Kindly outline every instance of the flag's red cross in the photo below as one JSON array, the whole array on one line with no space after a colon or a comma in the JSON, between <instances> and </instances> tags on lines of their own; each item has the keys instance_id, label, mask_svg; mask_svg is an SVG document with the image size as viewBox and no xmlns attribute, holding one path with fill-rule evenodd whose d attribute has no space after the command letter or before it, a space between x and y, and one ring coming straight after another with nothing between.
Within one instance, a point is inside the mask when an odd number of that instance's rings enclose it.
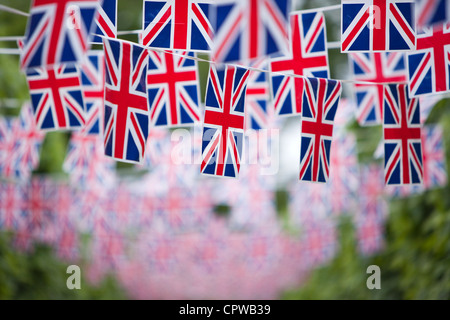
<instances>
[{"instance_id":1,"label":"flag's red cross","mask_svg":"<svg viewBox=\"0 0 450 320\"><path fill-rule=\"evenodd\" d=\"M304 70L317 67L322 67L327 65L327 61L326 56L323 55L315 57L304 57L302 52L304 43L302 44L298 17L294 15L291 18L292 37L291 42L292 58L274 61L271 64L271 68L273 72L287 71L292 70L295 75L305 75ZM301 77L294 78L294 83L296 102L296 112L301 114L301 92L303 92L303 87L304 83ZM308 52L311 48L316 37L323 25L323 17L322 17L309 43L306 44L305 52ZM280 92L284 92L288 84L287 80ZM280 95L275 103L275 106L279 105Z\"/></svg>"},{"instance_id":2,"label":"flag's red cross","mask_svg":"<svg viewBox=\"0 0 450 320\"><path fill-rule=\"evenodd\" d=\"M400 115L396 114L392 107L395 119L401 124L399 128L384 128L384 136L385 140L401 140L401 147L403 171L404 183L409 184L410 182L408 152L409 152L408 145L409 140L421 140L421 132L420 128L412 128L408 126L408 119L410 115L407 114L407 105L406 94L404 91L404 85L397 86L399 91ZM391 96L388 92L386 98L391 106L395 106ZM391 174L395 167L393 164L388 170L386 178L390 177ZM396 164L401 153L398 153L392 163ZM410 101L410 112L412 112L414 101ZM415 162L419 163L418 158ZM412 149L412 154L415 154ZM422 175L422 169L420 169L421 173Z\"/></svg>"},{"instance_id":3,"label":"flag's red cross","mask_svg":"<svg viewBox=\"0 0 450 320\"><path fill-rule=\"evenodd\" d=\"M445 46L450 45L450 33L445 33L443 26L433 27L433 34L428 37L421 37L417 38L417 46L416 50L431 49L433 55L436 86L436 91L446 91L447 87L447 82L446 69L447 59L450 60L450 54L445 55ZM413 88L415 88L416 84L424 70L430 59L432 59L431 53L427 53L425 59L420 68L421 68L414 79L412 79L411 86Z\"/></svg>"},{"instance_id":4,"label":"flag's red cross","mask_svg":"<svg viewBox=\"0 0 450 320\"><path fill-rule=\"evenodd\" d=\"M57 69L49 68L47 71L47 78L38 80L29 79L29 86L31 91L35 90L50 89L53 97L54 105L54 110L56 114L56 119L59 127L63 128L67 126L67 122L65 114L65 109L62 102L62 99L60 90L67 87L80 87L80 80L78 76L73 76L69 77L64 75L62 72L62 67L61 66L57 72L61 75L57 75L55 71ZM50 95L46 94L39 110L37 111L36 118L37 124L40 121L44 107ZM66 102L82 121L84 125L84 118L67 98L68 97L64 97L64 101Z\"/></svg>"},{"instance_id":5,"label":"flag's red cross","mask_svg":"<svg viewBox=\"0 0 450 320\"><path fill-rule=\"evenodd\" d=\"M184 62L182 57L178 64L174 55L170 53L163 53L164 60L158 62L165 61L166 71L156 74L155 73L147 75L147 82L149 85L156 84L166 84L169 97L171 124L174 125L178 124L177 101L177 84L181 84L184 82L191 82L197 80L197 74L195 70L183 71L177 71L175 66L180 67L180 63ZM189 105L185 99L181 97L185 105L195 116L198 121L199 119L194 110ZM151 115L152 120L157 110L158 101ZM160 96L160 100L162 97L164 92L164 88ZM157 54L154 55L158 58Z\"/></svg>"},{"instance_id":6,"label":"flag's red cross","mask_svg":"<svg viewBox=\"0 0 450 320\"><path fill-rule=\"evenodd\" d=\"M148 112L147 98L131 93L132 89L130 82L135 82L138 72L132 75L132 65L130 60L132 55L131 44L127 43L122 43L123 52L122 50L123 58L120 71L120 83L115 75L113 66L109 54L105 55L107 64L111 74L112 81L119 86L118 90L115 90L108 87L105 88L105 100L116 106L115 125L115 148L114 157L121 159L124 153L124 145L125 139L117 139L117 137L125 137L127 129L127 121L130 117L133 125L137 132L139 132L139 126L135 115L128 109L138 109ZM140 66L146 57L146 54L142 54L139 63ZM112 128L112 121L105 136L108 137ZM145 146L145 142L140 135L140 145ZM144 147L141 151L144 152ZM138 66L138 71L140 67Z\"/></svg>"},{"instance_id":7,"label":"flag's red cross","mask_svg":"<svg viewBox=\"0 0 450 320\"><path fill-rule=\"evenodd\" d=\"M223 175L224 171L224 166L226 153L229 141L234 142L233 136L228 139L228 134L232 135L231 130L229 133L229 128L243 129L244 123L244 115L239 115L231 114L231 108L236 105L236 102L240 95L241 91L249 72L245 74L234 94L233 93L234 75L235 69L232 67L228 67L226 71L226 77L224 87L223 100L220 95L219 90L219 84L217 83L217 79L212 69L210 72L210 76L219 104L221 110L217 111L208 109L205 112L205 116L204 123L221 126L221 134L219 138L215 140L208 154L205 159L209 159L218 144L219 144L217 159L217 175ZM201 168L202 172L208 163L204 160ZM232 148L235 150L235 159L239 159L236 148ZM237 164L238 170L240 166L239 161Z\"/></svg>"}]
</instances>

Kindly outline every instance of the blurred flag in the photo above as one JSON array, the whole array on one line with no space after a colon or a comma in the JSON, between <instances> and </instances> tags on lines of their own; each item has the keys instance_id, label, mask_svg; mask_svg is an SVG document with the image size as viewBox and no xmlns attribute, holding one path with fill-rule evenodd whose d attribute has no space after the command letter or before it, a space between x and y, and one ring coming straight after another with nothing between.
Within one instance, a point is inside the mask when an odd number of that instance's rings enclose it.
<instances>
[{"instance_id":1,"label":"blurred flag","mask_svg":"<svg viewBox=\"0 0 450 320\"><path fill-rule=\"evenodd\" d=\"M450 75L448 71L450 64L448 57L450 53L449 44L450 46L450 23L436 25L431 28L427 28L417 35L417 47L416 51L408 53L409 91L410 95L415 97L420 95L433 94L450 91Z\"/></svg>"},{"instance_id":2,"label":"blurred flag","mask_svg":"<svg viewBox=\"0 0 450 320\"><path fill-rule=\"evenodd\" d=\"M182 51L166 52L158 52L149 50L149 64L147 72L147 87L152 126L163 126L173 127L184 126L191 126L200 121L199 100L199 81L197 69L197 62L193 60L194 54Z\"/></svg>"},{"instance_id":3,"label":"blurred flag","mask_svg":"<svg viewBox=\"0 0 450 320\"><path fill-rule=\"evenodd\" d=\"M384 51L399 51L403 50L408 51L415 49L415 25L414 18L415 0L342 0L341 19L342 23L341 48L342 52L357 51L361 52Z\"/></svg>"},{"instance_id":4,"label":"blurred flag","mask_svg":"<svg viewBox=\"0 0 450 320\"><path fill-rule=\"evenodd\" d=\"M291 7L290 0L219 0L214 2L214 14L213 27L215 31L212 60L220 62L226 62L237 61L246 62L254 59L279 53L288 53L288 18Z\"/></svg>"},{"instance_id":5,"label":"blurred flag","mask_svg":"<svg viewBox=\"0 0 450 320\"><path fill-rule=\"evenodd\" d=\"M33 0L27 25L25 36L25 45L21 57L21 69L40 68L47 68L59 64L78 63L82 61L89 47L88 41L90 32L95 18L97 7L97 0Z\"/></svg>"},{"instance_id":6,"label":"blurred flag","mask_svg":"<svg viewBox=\"0 0 450 320\"><path fill-rule=\"evenodd\" d=\"M81 67L81 80L85 103L86 105L85 124L83 130L87 134L98 135L102 133L103 127L104 100L105 76L105 63L103 51L90 51Z\"/></svg>"},{"instance_id":7,"label":"blurred flag","mask_svg":"<svg viewBox=\"0 0 450 320\"><path fill-rule=\"evenodd\" d=\"M44 130L69 130L78 129L84 126L85 122L85 106L78 66L60 65L46 69L42 68L31 69L27 71L27 79L36 123L39 129Z\"/></svg>"},{"instance_id":8,"label":"blurred flag","mask_svg":"<svg viewBox=\"0 0 450 320\"><path fill-rule=\"evenodd\" d=\"M303 79L299 77L285 76L277 74L281 72L292 75L325 78L329 78L328 54L327 50L325 26L325 19L322 12L313 12L311 13L298 13L290 15L290 45L289 54L284 56L273 58L270 64L272 73L271 77L272 83L272 92L274 103L274 107L278 115L290 115L301 114L302 100L302 95L304 83Z\"/></svg>"},{"instance_id":9,"label":"blurred flag","mask_svg":"<svg viewBox=\"0 0 450 320\"><path fill-rule=\"evenodd\" d=\"M95 27L93 30L93 34L91 34L92 40L91 38L92 43L97 44L103 44L103 40L100 36L111 38L117 38L117 0L98 0L97 9L97 14L95 20Z\"/></svg>"},{"instance_id":10,"label":"blurred flag","mask_svg":"<svg viewBox=\"0 0 450 320\"><path fill-rule=\"evenodd\" d=\"M378 83L377 84L359 83L355 83L354 88L357 107L357 120L360 125L365 126L382 124L383 116L384 86L383 84L403 82L407 82L407 76L405 64L405 57L403 53L395 52L384 52L382 53L377 52L373 53L349 53L351 69L353 74L353 80L357 81Z\"/></svg>"},{"instance_id":11,"label":"blurred flag","mask_svg":"<svg viewBox=\"0 0 450 320\"><path fill-rule=\"evenodd\" d=\"M211 0L144 0L143 39L143 45L146 46L178 50L201 51L209 51L212 43L213 30L209 21L210 7L213 1Z\"/></svg>"},{"instance_id":12,"label":"blurred flag","mask_svg":"<svg viewBox=\"0 0 450 320\"><path fill-rule=\"evenodd\" d=\"M417 27L419 30L428 27L430 27L436 24L445 22L450 19L450 2L447 0L416 0L416 17Z\"/></svg>"}]
</instances>

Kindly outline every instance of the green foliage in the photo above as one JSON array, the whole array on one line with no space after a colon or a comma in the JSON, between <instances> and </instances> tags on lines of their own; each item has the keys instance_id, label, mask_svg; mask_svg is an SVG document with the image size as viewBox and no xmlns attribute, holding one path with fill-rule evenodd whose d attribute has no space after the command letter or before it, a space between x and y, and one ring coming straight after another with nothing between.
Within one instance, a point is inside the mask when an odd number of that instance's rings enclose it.
<instances>
[{"instance_id":1,"label":"green foliage","mask_svg":"<svg viewBox=\"0 0 450 320\"><path fill-rule=\"evenodd\" d=\"M28 252L21 252L17 250L11 245L12 241L11 235L3 232L0 235L0 300L11 299L15 300L22 299L54 300L73 299L126 299L125 291L120 287L113 278L109 277L105 278L99 285L94 286L86 282L83 273L83 267L81 266L81 290L69 290L66 285L67 278L71 275L66 273L67 267L72 263L65 263L59 260L54 254L53 249L45 245L40 244L36 244L32 250Z\"/></svg>"},{"instance_id":2,"label":"green foliage","mask_svg":"<svg viewBox=\"0 0 450 320\"><path fill-rule=\"evenodd\" d=\"M385 229L385 249L375 256L364 257L357 253L353 228L348 220L341 221L340 236L340 251L331 263L313 272L305 285L298 289L285 293L284 298L289 299L441 299L446 300L450 299L450 186L443 188L430 190L420 195L390 201L389 214ZM437 104L428 118L427 124L438 123L443 126L446 152L447 168L450 168L450 101L446 99ZM368 161L380 138L379 128L362 129L355 124L352 128L358 135L358 148L364 150L360 155L360 159ZM381 290L369 290L366 286L367 275L366 270L369 265L378 265L381 269Z\"/></svg>"}]
</instances>

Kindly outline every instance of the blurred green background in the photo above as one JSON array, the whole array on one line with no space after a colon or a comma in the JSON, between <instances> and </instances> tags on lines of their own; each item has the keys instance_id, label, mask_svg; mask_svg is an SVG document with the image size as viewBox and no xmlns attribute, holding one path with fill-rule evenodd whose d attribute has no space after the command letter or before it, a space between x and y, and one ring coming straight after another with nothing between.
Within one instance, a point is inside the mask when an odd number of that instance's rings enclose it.
<instances>
[{"instance_id":1,"label":"blurred green background","mask_svg":"<svg viewBox=\"0 0 450 320\"><path fill-rule=\"evenodd\" d=\"M349 219L344 217L340 224L340 250L332 262L313 272L302 287L282 294L282 298L289 299L450 299L450 188L448 186L405 199L390 201L388 218L385 229L385 249L374 256L366 257L359 254L356 247L354 228ZM68 291L65 285L67 263L58 260L50 248L40 245L29 253L16 252L10 245L11 236L3 232L0 236L0 299L116 299L126 298L126 294L112 277L95 286L83 282L81 290ZM19 71L18 56L0 55L0 115L17 115L22 102L28 99L28 91L24 76ZM40 173L60 173L69 138L68 133L53 133L47 134L41 155ZM357 136L360 149L359 160L364 163L372 161L372 156L381 136L381 127L362 128L355 123L350 128ZM132 30L141 28L142 0L129 1L119 0L118 30ZM437 103L426 124L437 123L443 125L448 169L450 166L450 103L447 99ZM0 11L0 36L23 36L27 18ZM330 50L329 60L333 78L345 79L348 74L347 58L337 50ZM381 268L381 290L367 290L367 266L376 264ZM338 41L340 16L334 12L326 13L328 36L328 41ZM299 8L310 8L338 4L337 0L323 1L298 1ZM1 0L0 3L28 12L30 0ZM286 216L286 190L281 189L277 194L277 206L282 216ZM16 48L15 43L1 42L0 47ZM201 72L202 89L205 87L206 72ZM124 37L135 42L136 36ZM201 64L201 70L206 70L207 65Z\"/></svg>"}]
</instances>

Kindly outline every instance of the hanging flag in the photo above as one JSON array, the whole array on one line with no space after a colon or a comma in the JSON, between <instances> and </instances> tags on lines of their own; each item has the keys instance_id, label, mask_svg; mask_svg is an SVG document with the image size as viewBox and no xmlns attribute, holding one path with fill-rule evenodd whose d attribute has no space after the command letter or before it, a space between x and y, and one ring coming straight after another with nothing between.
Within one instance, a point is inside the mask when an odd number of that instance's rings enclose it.
<instances>
[{"instance_id":1,"label":"hanging flag","mask_svg":"<svg viewBox=\"0 0 450 320\"><path fill-rule=\"evenodd\" d=\"M405 58L403 53L396 52L388 53L389 52L382 53L377 52L373 53L349 53L351 69L353 74L353 80L367 82L372 82L377 84L356 83L354 86L355 96L357 104L357 121L361 126L381 125L383 120L384 84L391 83L407 82L407 74L405 64Z\"/></svg>"},{"instance_id":2,"label":"hanging flag","mask_svg":"<svg viewBox=\"0 0 450 320\"><path fill-rule=\"evenodd\" d=\"M125 41L108 39L104 39L104 46L106 65L105 104L104 134L105 154L117 160L128 162L140 162L144 156L146 141L148 136L149 116L146 82L148 58L148 51L141 46Z\"/></svg>"},{"instance_id":3,"label":"hanging flag","mask_svg":"<svg viewBox=\"0 0 450 320\"><path fill-rule=\"evenodd\" d=\"M104 106L105 69L104 56L103 51L91 51L84 62L81 66L81 79L84 96L84 100L86 105L85 122L83 130L87 134L91 134L96 135L101 134L103 129L102 122Z\"/></svg>"},{"instance_id":4,"label":"hanging flag","mask_svg":"<svg viewBox=\"0 0 450 320\"><path fill-rule=\"evenodd\" d=\"M39 129L44 130L69 130L81 128L85 123L85 108L80 78L80 72L76 66L60 65L46 69L41 68L31 69L27 72L27 79L36 122Z\"/></svg>"},{"instance_id":5,"label":"hanging flag","mask_svg":"<svg viewBox=\"0 0 450 320\"><path fill-rule=\"evenodd\" d=\"M222 62L240 61L242 62L278 53L288 53L288 17L291 5L289 0L219 0L215 2L214 8L215 18L213 22L215 33L212 60Z\"/></svg>"},{"instance_id":6,"label":"hanging flag","mask_svg":"<svg viewBox=\"0 0 450 320\"><path fill-rule=\"evenodd\" d=\"M269 94L269 85L267 81L267 76L265 72L251 71L249 77L246 94L245 106L245 123L244 130L255 130L268 129L270 126L272 111L268 106ZM267 59L260 59L251 64L251 67L262 70L267 70Z\"/></svg>"},{"instance_id":7,"label":"hanging flag","mask_svg":"<svg viewBox=\"0 0 450 320\"><path fill-rule=\"evenodd\" d=\"M301 114L302 96L304 80L300 77L285 76L276 74L278 72L311 77L329 78L328 56L326 43L325 20L322 12L314 12L310 13L291 14L290 39L290 50L289 55L272 59L271 64L272 78L272 91L274 103L274 107L278 115L290 115Z\"/></svg>"},{"instance_id":8,"label":"hanging flag","mask_svg":"<svg viewBox=\"0 0 450 320\"><path fill-rule=\"evenodd\" d=\"M245 97L247 82L249 75L249 70L240 67L228 66L222 70L218 70L212 65L209 72L209 77L206 95L202 155L201 173L209 175L232 177L238 177L243 146L243 137L245 106Z\"/></svg>"},{"instance_id":9,"label":"hanging flag","mask_svg":"<svg viewBox=\"0 0 450 320\"><path fill-rule=\"evenodd\" d=\"M300 180L326 183L329 177L330 153L333 131L333 124L342 89L341 83L337 81L315 78L305 78L302 107L301 142Z\"/></svg>"},{"instance_id":10,"label":"hanging flag","mask_svg":"<svg viewBox=\"0 0 450 320\"><path fill-rule=\"evenodd\" d=\"M199 122L200 118L199 101L199 85L197 67L196 61L192 59L195 54L180 51L168 52L158 52L149 50L149 64L147 74L147 86L151 121L153 126L165 126L170 127L191 126Z\"/></svg>"},{"instance_id":11,"label":"hanging flag","mask_svg":"<svg viewBox=\"0 0 450 320\"><path fill-rule=\"evenodd\" d=\"M117 38L117 0L98 0L97 9L97 14L95 20L95 27L92 36L91 42L95 44L102 44L103 42L101 36L112 38Z\"/></svg>"},{"instance_id":12,"label":"hanging flag","mask_svg":"<svg viewBox=\"0 0 450 320\"><path fill-rule=\"evenodd\" d=\"M417 28L420 30L424 28L430 27L435 24L444 23L450 19L450 2L447 0L416 0L416 16Z\"/></svg>"},{"instance_id":13,"label":"hanging flag","mask_svg":"<svg viewBox=\"0 0 450 320\"><path fill-rule=\"evenodd\" d=\"M23 219L21 219L21 210L23 203L23 189L20 185L4 182L0 182L0 230L18 230L23 223Z\"/></svg>"},{"instance_id":14,"label":"hanging flag","mask_svg":"<svg viewBox=\"0 0 450 320\"><path fill-rule=\"evenodd\" d=\"M417 50L408 54L408 66L410 86L409 85L410 95L415 97L421 95L432 94L450 91L450 74L448 70L450 66L450 61L448 57L450 54L450 23L437 25L432 28L426 29L417 35Z\"/></svg>"},{"instance_id":15,"label":"hanging flag","mask_svg":"<svg viewBox=\"0 0 450 320\"><path fill-rule=\"evenodd\" d=\"M443 137L443 127L436 125L434 126L425 126L422 131L423 160L424 174L424 188L429 189L436 187L442 187L447 185L448 180L446 166L446 160Z\"/></svg>"},{"instance_id":16,"label":"hanging flag","mask_svg":"<svg viewBox=\"0 0 450 320\"><path fill-rule=\"evenodd\" d=\"M409 99L407 89L407 85L401 84L399 85L389 85L385 87L384 128L385 166L385 181L387 185L421 184L423 179L423 168L420 115L420 107L418 99Z\"/></svg>"},{"instance_id":17,"label":"hanging flag","mask_svg":"<svg viewBox=\"0 0 450 320\"><path fill-rule=\"evenodd\" d=\"M355 221L356 227L356 233L358 244L358 250L364 255L371 255L379 251L383 248L384 244L384 221L380 221L375 214L371 213L367 213L362 215Z\"/></svg>"},{"instance_id":18,"label":"hanging flag","mask_svg":"<svg viewBox=\"0 0 450 320\"><path fill-rule=\"evenodd\" d=\"M18 140L15 138L15 134L17 131L17 123L14 118L10 117L0 117L0 172L1 176L5 177L10 178L16 175L16 170L19 166L16 152Z\"/></svg>"},{"instance_id":19,"label":"hanging flag","mask_svg":"<svg viewBox=\"0 0 450 320\"><path fill-rule=\"evenodd\" d=\"M414 0L342 0L341 32L341 52L357 51L361 52L384 51L409 51L415 49L415 29L414 14L415 4Z\"/></svg>"},{"instance_id":20,"label":"hanging flag","mask_svg":"<svg viewBox=\"0 0 450 320\"><path fill-rule=\"evenodd\" d=\"M63 164L63 170L69 174L71 183L86 190L98 190L112 185L114 181L114 169L113 162L108 158L104 156L103 151L102 140L98 135L94 135L84 132L74 132L71 137L66 157Z\"/></svg>"},{"instance_id":21,"label":"hanging flag","mask_svg":"<svg viewBox=\"0 0 450 320\"><path fill-rule=\"evenodd\" d=\"M90 32L93 24L97 8L97 4L98 0L33 0L27 25L25 36L25 46L21 56L21 68L26 69L40 67L49 67L56 64L67 63L77 63L82 61L89 47L88 41Z\"/></svg>"},{"instance_id":22,"label":"hanging flag","mask_svg":"<svg viewBox=\"0 0 450 320\"><path fill-rule=\"evenodd\" d=\"M209 51L211 47L213 32L209 18L210 7L213 0L144 0L144 7L143 32L142 38L144 46L178 50L199 51Z\"/></svg>"}]
</instances>

